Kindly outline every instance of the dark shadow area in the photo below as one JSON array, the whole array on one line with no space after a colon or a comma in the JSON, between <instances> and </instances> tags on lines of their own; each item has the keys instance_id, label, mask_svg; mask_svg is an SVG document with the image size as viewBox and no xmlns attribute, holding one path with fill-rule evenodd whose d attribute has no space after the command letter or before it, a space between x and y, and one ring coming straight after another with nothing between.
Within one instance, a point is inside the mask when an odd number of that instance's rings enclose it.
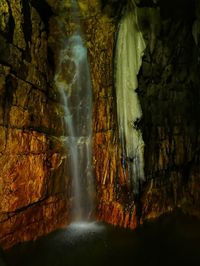
<instances>
[{"instance_id":1,"label":"dark shadow area","mask_svg":"<svg viewBox=\"0 0 200 266\"><path fill-rule=\"evenodd\" d=\"M44 23L47 34L49 31L49 21L50 17L54 14L49 4L44 0L31 0L31 5L36 9L39 14L41 18Z\"/></svg>"},{"instance_id":2,"label":"dark shadow area","mask_svg":"<svg viewBox=\"0 0 200 266\"><path fill-rule=\"evenodd\" d=\"M1 248L0 249L0 266L7 266L6 258L5 254Z\"/></svg>"},{"instance_id":3,"label":"dark shadow area","mask_svg":"<svg viewBox=\"0 0 200 266\"><path fill-rule=\"evenodd\" d=\"M10 266L68 266L85 265L90 266L95 265L104 265L109 266L116 265L157 265L161 266L168 265L200 265L200 221L194 218L186 216L179 212L163 216L157 220L146 224L134 231L116 228L106 225L102 228L100 224L100 230L93 230L78 232L68 230L70 229L59 230L34 242L29 242L22 244L16 246L7 252L6 256Z\"/></svg>"},{"instance_id":4,"label":"dark shadow area","mask_svg":"<svg viewBox=\"0 0 200 266\"><path fill-rule=\"evenodd\" d=\"M164 0L160 0L161 17L165 19L172 18L176 20L182 20L180 19L188 20L190 21L194 19L195 1L193 0L170 0L166 1Z\"/></svg>"}]
</instances>

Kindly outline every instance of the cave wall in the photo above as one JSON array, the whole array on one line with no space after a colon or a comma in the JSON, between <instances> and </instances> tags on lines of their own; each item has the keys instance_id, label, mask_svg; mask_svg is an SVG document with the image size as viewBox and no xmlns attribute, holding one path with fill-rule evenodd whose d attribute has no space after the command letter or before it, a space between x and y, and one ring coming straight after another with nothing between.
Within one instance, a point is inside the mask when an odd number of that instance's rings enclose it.
<instances>
[{"instance_id":1,"label":"cave wall","mask_svg":"<svg viewBox=\"0 0 200 266\"><path fill-rule=\"evenodd\" d=\"M65 39L73 32L75 24L71 21L71 4L67 2L59 2L52 0L45 1L33 0L28 2L24 1L5 0L0 5L0 38L1 42L0 51L0 104L0 117L1 121L0 128L0 164L2 170L0 176L0 199L1 203L0 216L0 244L6 249L19 242L34 239L70 222L71 202L71 180L67 173L66 160L67 155L61 137L65 133L63 129L64 114L62 100L54 83L54 78L59 62L59 54ZM90 62L93 88L94 111L93 115L94 127L94 172L96 177L97 201L104 201L113 202L114 188L114 183L117 175L121 183L126 182L122 174L118 174L121 170L119 155L119 149L116 116L115 95L113 81L113 65L112 60L113 56L116 26L112 18L102 12L102 7L100 1L84 1L79 1L82 28L88 50L88 58ZM70 68L66 67L66 80L70 79Z\"/></svg>"},{"instance_id":2,"label":"cave wall","mask_svg":"<svg viewBox=\"0 0 200 266\"><path fill-rule=\"evenodd\" d=\"M115 176L113 186L111 185L112 198L107 199L104 194L100 201L98 215L99 219L121 226L134 228L148 219L155 218L164 213L179 208L188 213L199 216L200 208L199 204L200 180L199 152L200 127L199 116L200 112L199 67L199 46L194 37L199 37L199 29L198 25L199 17L199 3L194 1L184 1L184 5L181 1L141 1L137 1L139 24L147 45L141 69L138 78L139 85L137 91L142 107L143 117L138 125L142 131L145 144L145 173L146 181L140 183L140 194L134 196L126 182L122 186L118 180L119 176ZM107 1L107 5L112 5L114 1ZM107 189L112 183L108 182ZM194 26L196 31L194 35Z\"/></svg>"},{"instance_id":3,"label":"cave wall","mask_svg":"<svg viewBox=\"0 0 200 266\"><path fill-rule=\"evenodd\" d=\"M143 7L143 13L140 18L141 22L141 27L148 44L145 55L143 59L143 64L138 78L139 82L138 92L143 110L143 120L141 124L143 131L143 137L146 145L145 152L145 171L148 184L144 184L144 191L141 199L142 211L141 215L142 219L153 217L177 207L188 213L199 216L200 207L199 203L200 183L200 122L199 118L200 112L200 79L198 74L200 69L199 62L199 47L195 40L193 32L195 23L199 18L199 3L196 1L185 1L181 2L177 0L175 1L160 1L157 6L147 8Z\"/></svg>"},{"instance_id":4,"label":"cave wall","mask_svg":"<svg viewBox=\"0 0 200 266\"><path fill-rule=\"evenodd\" d=\"M129 180L126 178L122 169L121 160L120 142L118 134L117 115L115 90L114 81L114 66L113 64L117 29L118 25L117 21L118 17L113 16L113 6L106 6L104 10L100 0L79 0L81 29L81 33L84 37L88 52L88 58L90 65L93 93L93 162L96 190L96 209L94 215L97 219L119 225L124 225L124 219L120 219L124 214L124 206L128 207L127 217L131 217L129 223L134 229L136 225L136 210L132 194L129 187ZM52 17L49 22L50 34L49 43L52 51L54 51L55 64L55 68L58 63L57 59L59 56L59 50L62 46L62 41L59 45L59 38L65 41L66 37L72 34L76 25L71 16L71 6L69 2L65 5L55 4L53 0L47 0L56 15ZM66 78L70 80L70 68L68 73L66 65ZM118 14L122 8L119 8Z\"/></svg>"},{"instance_id":5,"label":"cave wall","mask_svg":"<svg viewBox=\"0 0 200 266\"><path fill-rule=\"evenodd\" d=\"M137 196L133 194L128 180L125 176L121 165L122 159L118 132L114 75L114 56L119 20L127 1L111 1L85 0L80 0L81 21L88 51L88 58L90 62L93 89L93 163L96 182L97 202L96 215L97 219L125 227L135 228L139 223L179 207L191 214L199 215L199 147L200 135L198 114L200 114L199 106L199 44L194 40L199 38L198 31L199 16L194 13L196 9L170 1L138 1L140 24L147 46L141 69L138 78L139 86L137 90L142 105L143 115L140 125L145 143L145 169L146 181L140 184L140 192ZM69 222L70 202L70 177L68 177L65 162L66 155L62 148L63 122L63 106L54 83L54 77L62 44L61 40L71 33L74 27L70 23L70 4L64 7L57 1L52 0L42 1L37 0L27 1L2 0L0 7L0 161L1 168L0 179L0 244L6 248L18 242L35 238ZM66 67L66 78L69 73Z\"/></svg>"},{"instance_id":6,"label":"cave wall","mask_svg":"<svg viewBox=\"0 0 200 266\"><path fill-rule=\"evenodd\" d=\"M53 86L53 68L51 51L48 42L49 35L48 20L52 14L51 8L43 1L28 1L2 0L0 4L0 244L6 248L18 242L33 239L50 231L63 224L67 218L67 203L63 193L68 182L63 177L62 144L58 138L62 133L62 120L59 113L60 107L58 96ZM45 8L45 16L42 15Z\"/></svg>"}]
</instances>

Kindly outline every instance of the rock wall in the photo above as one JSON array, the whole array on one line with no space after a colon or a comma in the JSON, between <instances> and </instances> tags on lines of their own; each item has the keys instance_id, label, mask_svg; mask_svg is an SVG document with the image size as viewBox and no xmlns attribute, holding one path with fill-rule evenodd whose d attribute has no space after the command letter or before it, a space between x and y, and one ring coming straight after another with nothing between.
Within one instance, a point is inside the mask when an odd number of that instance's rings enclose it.
<instances>
[{"instance_id":1,"label":"rock wall","mask_svg":"<svg viewBox=\"0 0 200 266\"><path fill-rule=\"evenodd\" d=\"M71 21L71 4L67 1L62 3L52 0L45 1L41 0L23 1L5 0L0 3L0 97L0 164L2 170L0 176L0 243L5 249L19 242L30 240L47 233L70 221L69 217L71 204L70 193L71 180L67 173L65 158L69 155L63 149L62 141L64 113L61 99L54 83L54 77L58 63L59 53L63 45L62 41L72 32L75 25ZM102 13L100 1L84 1L79 1L81 13L80 17L89 55L94 93L94 171L96 175L97 201L106 200L113 201L114 183L118 175L121 183L125 182L124 176L117 173L121 171L120 165L115 100L112 69L113 65L112 61L114 48L114 37L117 25L106 14ZM66 65L65 79L70 79L70 69Z\"/></svg>"},{"instance_id":2,"label":"rock wall","mask_svg":"<svg viewBox=\"0 0 200 266\"><path fill-rule=\"evenodd\" d=\"M149 45L146 51L139 77L139 86L138 90L143 110L143 120L142 124L144 140L146 144L145 155L146 169L146 179L152 179L147 186L141 199L142 207L142 217L153 217L168 210L179 207L188 212L199 216L200 207L199 203L200 183L200 124L199 120L200 108L199 72L200 68L199 63L199 47L195 44L195 40L192 34L193 25L197 18L195 12L198 8L194 1L185 1L181 6L179 0L167 3L161 0L158 7L143 9L146 14L146 22L144 21L144 13L141 17L141 23ZM148 19L149 27L144 26Z\"/></svg>"},{"instance_id":3,"label":"rock wall","mask_svg":"<svg viewBox=\"0 0 200 266\"><path fill-rule=\"evenodd\" d=\"M129 181L124 174L121 163L121 151L118 133L116 99L114 81L114 56L117 27L117 18L112 13L114 7L105 5L105 9L101 9L100 1L90 1L90 4L85 4L85 15L82 19L83 30L85 34L89 55L93 88L93 157L94 171L96 179L97 205L95 215L97 219L117 225L123 226L126 222L130 227L135 228L137 221L136 210L134 202L134 195L131 193ZM124 212L125 208L127 212Z\"/></svg>"},{"instance_id":4,"label":"rock wall","mask_svg":"<svg viewBox=\"0 0 200 266\"><path fill-rule=\"evenodd\" d=\"M49 232L66 222L67 216L67 205L64 194L68 181L64 179L64 161L62 157L62 143L58 140L62 132L62 122L58 95L53 87L53 69L51 52L48 42L49 35L48 20L52 14L51 8L43 1L2 0L0 4L0 116L0 243L5 249L17 242L32 239ZM45 17L41 16L44 8L46 10Z\"/></svg>"},{"instance_id":5,"label":"rock wall","mask_svg":"<svg viewBox=\"0 0 200 266\"><path fill-rule=\"evenodd\" d=\"M114 172L113 182L107 179L106 192L101 198L98 211L99 219L121 226L135 228L138 223L142 223L146 220L157 217L163 213L168 212L178 207L188 213L199 216L200 170L199 164L200 152L199 148L200 130L199 116L200 112L199 70L199 47L194 37L194 25L198 28L198 11L197 3L184 0L184 5L178 1L137 1L140 27L147 45L141 70L138 76L139 85L137 91L142 107L143 117L138 126L142 129L145 146L145 171L146 181L140 184L140 194L134 197L125 181L122 186L119 181L120 172ZM113 174L112 168L107 162L106 175ZM117 138L115 143L120 143ZM109 147L105 150L108 154ZM110 160L115 157L111 155ZM121 164L118 157L118 164ZM195 36L200 36L196 32Z\"/></svg>"}]
</instances>

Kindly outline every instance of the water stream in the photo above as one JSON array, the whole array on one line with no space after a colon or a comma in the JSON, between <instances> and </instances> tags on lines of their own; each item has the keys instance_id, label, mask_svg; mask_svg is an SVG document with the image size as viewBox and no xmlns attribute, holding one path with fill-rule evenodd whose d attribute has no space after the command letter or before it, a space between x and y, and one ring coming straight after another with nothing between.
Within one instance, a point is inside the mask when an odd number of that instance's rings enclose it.
<instances>
[{"instance_id":1,"label":"water stream","mask_svg":"<svg viewBox=\"0 0 200 266\"><path fill-rule=\"evenodd\" d=\"M88 219L93 209L94 187L92 165L92 90L89 65L87 55L87 50L84 42L79 19L77 1L71 1L72 5L72 21L75 25L73 33L64 40L62 40L63 44L63 48L60 52L59 65L55 78L55 82L59 90L64 110L64 120L65 134L64 141L67 154L68 173L72 180L72 221L82 221Z\"/></svg>"}]
</instances>

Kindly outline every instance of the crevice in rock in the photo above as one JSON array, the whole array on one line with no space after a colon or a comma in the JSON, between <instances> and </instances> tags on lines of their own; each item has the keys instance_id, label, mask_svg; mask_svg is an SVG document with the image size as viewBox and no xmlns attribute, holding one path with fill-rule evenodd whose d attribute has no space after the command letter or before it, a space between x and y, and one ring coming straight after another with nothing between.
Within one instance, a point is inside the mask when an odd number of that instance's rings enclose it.
<instances>
[{"instance_id":1,"label":"crevice in rock","mask_svg":"<svg viewBox=\"0 0 200 266\"><path fill-rule=\"evenodd\" d=\"M13 94L16 88L16 83L15 85L12 78L9 74L6 78L6 89L4 95L3 105L4 115L3 119L5 127L6 126L8 126L9 122L9 115L10 109L12 105L13 99Z\"/></svg>"},{"instance_id":2,"label":"crevice in rock","mask_svg":"<svg viewBox=\"0 0 200 266\"><path fill-rule=\"evenodd\" d=\"M50 204L55 204L60 200L63 198L63 193L58 193L53 195L54 198L55 196L55 200L49 201L49 197L47 196L42 199L38 200L38 201L28 205L20 209L18 209L14 212L7 213L7 218L1 221L0 224L0 225L5 223L11 220L20 215L24 215L22 214L27 211L29 212L32 208L34 213L36 210L37 212L40 208L44 209L46 207L52 205ZM31 220L21 226L27 226L32 225L38 223L42 223L44 222L40 219L43 219L43 216L36 217L36 219ZM0 242L1 242L9 236L12 236L17 232L12 230L8 232L10 233L5 234L0 238ZM58 217L57 217L56 220L60 218ZM21 227L18 227L18 231L20 228ZM51 219L55 217L50 217ZM66 214L62 215L65 216L65 215Z\"/></svg>"},{"instance_id":3,"label":"crevice in rock","mask_svg":"<svg viewBox=\"0 0 200 266\"><path fill-rule=\"evenodd\" d=\"M124 7L126 7L129 1L127 0L101 0L101 7L102 11L110 17L111 17L117 20L118 21L120 17L121 17L123 12L122 12Z\"/></svg>"},{"instance_id":4,"label":"crevice in rock","mask_svg":"<svg viewBox=\"0 0 200 266\"><path fill-rule=\"evenodd\" d=\"M24 35L24 36L25 39L27 46L30 41L31 43L32 33L32 28L31 15L29 2L25 0L23 0L22 3L22 11L24 18L23 24L22 24Z\"/></svg>"},{"instance_id":5,"label":"crevice in rock","mask_svg":"<svg viewBox=\"0 0 200 266\"><path fill-rule=\"evenodd\" d=\"M7 39L9 43L12 43L13 41L14 30L15 26L15 22L13 17L11 8L9 0L6 0L7 4L9 8L9 17L8 28L8 32Z\"/></svg>"},{"instance_id":6,"label":"crevice in rock","mask_svg":"<svg viewBox=\"0 0 200 266\"><path fill-rule=\"evenodd\" d=\"M22 27L23 29L24 37L26 44L26 50L27 51L23 52L23 58L24 58L29 62L31 62L30 53L30 46L32 35L32 24L31 17L30 6L29 1L25 0L23 0L22 3L23 22Z\"/></svg>"},{"instance_id":7,"label":"crevice in rock","mask_svg":"<svg viewBox=\"0 0 200 266\"><path fill-rule=\"evenodd\" d=\"M50 6L45 0L31 0L31 5L36 9L39 14L41 18L44 23L46 32L47 32L48 35L49 32L49 21L50 17L54 14L51 7Z\"/></svg>"},{"instance_id":8,"label":"crevice in rock","mask_svg":"<svg viewBox=\"0 0 200 266\"><path fill-rule=\"evenodd\" d=\"M51 96L48 92L48 91L46 92L42 89L41 88L36 86L36 85L29 81L28 81L18 74L16 71L12 70L10 72L11 75L20 80L23 81L28 84L32 86L32 88L39 91L44 94L45 94L45 95L47 98L48 99L55 103L58 103L59 101L60 100L55 97L51 97ZM52 89L51 84L48 83L48 86L49 90ZM6 65L5 66L12 67L11 65L7 64L5 64L3 61L2 64ZM1 60L0 63L1 64Z\"/></svg>"},{"instance_id":9,"label":"crevice in rock","mask_svg":"<svg viewBox=\"0 0 200 266\"><path fill-rule=\"evenodd\" d=\"M0 60L0 64L1 66L10 67L8 68L12 69L12 66L8 63L1 59Z\"/></svg>"},{"instance_id":10,"label":"crevice in rock","mask_svg":"<svg viewBox=\"0 0 200 266\"><path fill-rule=\"evenodd\" d=\"M5 65L11 67L8 63L7 61L9 56L10 50L10 48L5 35L1 33L0 34L0 63L1 65Z\"/></svg>"},{"instance_id":11,"label":"crevice in rock","mask_svg":"<svg viewBox=\"0 0 200 266\"><path fill-rule=\"evenodd\" d=\"M50 49L52 48L48 46L47 55L48 64L53 73L55 72L55 66L54 53L52 49Z\"/></svg>"},{"instance_id":12,"label":"crevice in rock","mask_svg":"<svg viewBox=\"0 0 200 266\"><path fill-rule=\"evenodd\" d=\"M46 136L53 137L59 137L60 135L61 134L56 131L57 130L46 128L48 127L36 126L25 126L21 127L13 126L2 124L0 122L0 126L5 127L6 130L11 129L15 129L27 131L27 132L34 131L36 132L45 134Z\"/></svg>"},{"instance_id":13,"label":"crevice in rock","mask_svg":"<svg viewBox=\"0 0 200 266\"><path fill-rule=\"evenodd\" d=\"M8 218L4 220L0 221L0 224L8 220L21 213L27 210L28 209L38 205L39 204L41 204L49 199L49 196L46 196L42 198L35 202L21 208L15 210L15 212L6 213L7 216L8 214ZM63 196L63 193L57 193L59 194L55 194L52 196ZM53 202L48 202L50 203L46 203L45 205L49 205Z\"/></svg>"}]
</instances>

